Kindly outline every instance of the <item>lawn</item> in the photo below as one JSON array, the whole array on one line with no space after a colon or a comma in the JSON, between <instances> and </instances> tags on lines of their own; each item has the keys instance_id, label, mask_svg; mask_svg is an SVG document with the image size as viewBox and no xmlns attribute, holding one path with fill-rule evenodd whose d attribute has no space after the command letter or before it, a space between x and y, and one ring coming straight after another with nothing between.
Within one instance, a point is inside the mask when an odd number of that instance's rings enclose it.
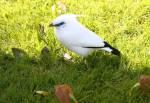
<instances>
[{"instance_id":1,"label":"lawn","mask_svg":"<svg viewBox=\"0 0 150 103\"><path fill-rule=\"evenodd\" d=\"M54 86L60 84L69 84L72 88L74 94L79 103L150 103L150 95L143 95L138 87L134 89L129 96L129 91L138 80L141 74L145 74L150 75L150 0L62 0L66 7L66 11L63 11L63 8L58 7L59 0L0 0L0 103L59 103L54 93ZM49 25L52 20L60 14L60 10L63 13L83 14L88 16L78 20L91 30L95 32L116 48L120 50L123 56L118 57L103 51L97 51L95 52L87 58L88 64L88 69L85 64L83 58L69 51L60 44L55 37L53 28L49 28ZM42 97L33 93L37 90L49 91L50 95L46 97ZM63 53L69 53L75 62L68 61L63 59ZM22 53L14 55L11 48L17 48L21 49ZM45 51L41 53L41 51L46 45L50 52Z\"/></svg>"}]
</instances>

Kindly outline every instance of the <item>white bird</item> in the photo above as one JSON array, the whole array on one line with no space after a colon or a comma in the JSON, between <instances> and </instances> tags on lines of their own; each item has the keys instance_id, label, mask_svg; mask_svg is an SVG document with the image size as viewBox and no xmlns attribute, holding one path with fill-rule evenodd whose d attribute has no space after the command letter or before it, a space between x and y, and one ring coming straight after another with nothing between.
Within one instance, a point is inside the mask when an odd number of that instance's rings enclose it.
<instances>
[{"instance_id":1,"label":"white bird","mask_svg":"<svg viewBox=\"0 0 150 103\"><path fill-rule=\"evenodd\" d=\"M56 29L55 28L55 33L57 38L65 47L74 52L84 57L89 55L92 51L97 50L104 50L108 52L110 52L116 55L120 55L120 52L116 49L114 48L109 44L101 38L95 33L90 30L81 24L77 19L80 15L70 14L65 14L61 15L51 22L50 26L54 26Z\"/></svg>"}]
</instances>

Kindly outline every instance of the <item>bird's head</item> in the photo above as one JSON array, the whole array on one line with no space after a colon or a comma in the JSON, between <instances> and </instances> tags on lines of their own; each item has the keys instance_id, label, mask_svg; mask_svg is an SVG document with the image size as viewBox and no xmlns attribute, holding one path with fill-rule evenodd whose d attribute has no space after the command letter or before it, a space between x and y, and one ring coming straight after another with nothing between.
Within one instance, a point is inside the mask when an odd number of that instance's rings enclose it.
<instances>
[{"instance_id":1,"label":"bird's head","mask_svg":"<svg viewBox=\"0 0 150 103\"><path fill-rule=\"evenodd\" d=\"M71 24L75 22L77 22L77 17L79 17L83 15L69 14L64 14L59 16L51 22L50 27L53 26L57 28L59 27L63 27L63 26Z\"/></svg>"}]
</instances>

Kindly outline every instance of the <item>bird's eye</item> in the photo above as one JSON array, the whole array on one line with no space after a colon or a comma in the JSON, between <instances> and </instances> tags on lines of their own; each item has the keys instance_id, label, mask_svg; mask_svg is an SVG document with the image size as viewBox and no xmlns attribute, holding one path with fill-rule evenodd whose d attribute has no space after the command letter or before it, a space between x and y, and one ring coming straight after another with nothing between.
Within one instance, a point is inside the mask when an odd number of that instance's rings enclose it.
<instances>
[{"instance_id":1,"label":"bird's eye","mask_svg":"<svg viewBox=\"0 0 150 103\"><path fill-rule=\"evenodd\" d=\"M65 22L61 22L57 24L54 25L57 26L58 26L58 27L64 24L65 24Z\"/></svg>"}]
</instances>

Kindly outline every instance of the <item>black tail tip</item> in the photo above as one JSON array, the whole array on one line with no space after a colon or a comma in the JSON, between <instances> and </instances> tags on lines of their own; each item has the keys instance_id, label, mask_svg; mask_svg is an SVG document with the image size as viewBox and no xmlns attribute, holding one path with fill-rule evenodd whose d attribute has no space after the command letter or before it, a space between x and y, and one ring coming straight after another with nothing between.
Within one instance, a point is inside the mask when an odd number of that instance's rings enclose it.
<instances>
[{"instance_id":1,"label":"black tail tip","mask_svg":"<svg viewBox=\"0 0 150 103\"><path fill-rule=\"evenodd\" d=\"M121 55L120 51L114 48L113 48L111 52L113 54L119 56Z\"/></svg>"}]
</instances>

